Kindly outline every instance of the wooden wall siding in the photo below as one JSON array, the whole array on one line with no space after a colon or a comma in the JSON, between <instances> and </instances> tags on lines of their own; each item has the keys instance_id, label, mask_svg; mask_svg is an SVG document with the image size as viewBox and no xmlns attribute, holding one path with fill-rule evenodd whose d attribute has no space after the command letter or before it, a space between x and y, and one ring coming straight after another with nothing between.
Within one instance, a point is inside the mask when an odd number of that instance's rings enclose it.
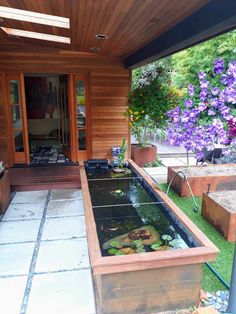
<instances>
[{"instance_id":1,"label":"wooden wall siding","mask_svg":"<svg viewBox=\"0 0 236 314\"><path fill-rule=\"evenodd\" d=\"M7 105L6 92L5 77L4 73L0 73L0 161L3 161L5 166L7 166L11 165L12 158L10 150L9 141L10 143L10 137L8 125L7 112Z\"/></svg>"},{"instance_id":2,"label":"wooden wall siding","mask_svg":"<svg viewBox=\"0 0 236 314\"><path fill-rule=\"evenodd\" d=\"M119 71L109 71L105 72L102 70L91 71L91 119L92 153L93 158L111 158L111 146L121 144L123 138L129 139L129 130L127 120L124 115L126 109L127 99L127 95L129 91L130 81L128 73Z\"/></svg>"},{"instance_id":3,"label":"wooden wall siding","mask_svg":"<svg viewBox=\"0 0 236 314\"><path fill-rule=\"evenodd\" d=\"M111 158L111 147L114 145L120 145L124 137L129 144L129 128L127 119L123 116L127 105L127 96L130 86L130 72L123 67L122 59L114 57L105 57L90 53L73 53L59 50L56 52L42 52L38 51L32 52L15 51L15 52L0 52L0 69L6 72L41 73L59 73L66 74L68 73L89 74L89 83L90 97L89 101L90 109L90 139L91 153L89 158Z\"/></svg>"}]
</instances>

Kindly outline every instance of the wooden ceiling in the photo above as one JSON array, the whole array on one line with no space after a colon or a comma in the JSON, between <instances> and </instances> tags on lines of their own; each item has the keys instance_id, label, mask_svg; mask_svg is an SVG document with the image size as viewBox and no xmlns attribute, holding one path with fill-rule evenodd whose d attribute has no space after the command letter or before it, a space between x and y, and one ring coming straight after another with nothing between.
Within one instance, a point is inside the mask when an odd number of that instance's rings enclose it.
<instances>
[{"instance_id":1,"label":"wooden ceiling","mask_svg":"<svg viewBox=\"0 0 236 314\"><path fill-rule=\"evenodd\" d=\"M126 57L141 48L155 38L164 33L209 2L209 0L0 0L0 5L13 8L66 17L70 18L71 22L71 29L65 29L32 23L13 20L4 18L0 26L69 37L71 38L71 45L33 39L22 38L13 38L8 36L0 29L0 49L31 49L35 48L46 49L53 49L57 48L85 52L90 52L89 47L97 47L101 49L99 54L122 57ZM109 38L106 40L99 40L94 37L99 33L106 34Z\"/></svg>"}]
</instances>

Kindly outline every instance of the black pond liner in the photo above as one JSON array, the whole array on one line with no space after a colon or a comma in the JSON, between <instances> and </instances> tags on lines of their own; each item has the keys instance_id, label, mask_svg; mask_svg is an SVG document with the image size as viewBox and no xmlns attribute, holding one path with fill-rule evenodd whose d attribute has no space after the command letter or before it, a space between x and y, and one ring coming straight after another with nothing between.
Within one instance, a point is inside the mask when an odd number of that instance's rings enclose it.
<instances>
[{"instance_id":1,"label":"black pond liner","mask_svg":"<svg viewBox=\"0 0 236 314\"><path fill-rule=\"evenodd\" d=\"M107 241L132 230L147 225L151 225L158 231L160 235L169 234L172 238L180 240L181 246L173 247L173 249L179 249L189 247L195 247L200 246L186 227L181 224L176 216L170 209L168 205L164 202L155 194L142 177L138 176L133 170L128 174L114 175L111 169L97 169L93 170L87 170L87 175L90 194L102 256L110 256L107 250L103 250L103 244ZM145 246L145 252L153 251L150 246Z\"/></svg>"}]
</instances>

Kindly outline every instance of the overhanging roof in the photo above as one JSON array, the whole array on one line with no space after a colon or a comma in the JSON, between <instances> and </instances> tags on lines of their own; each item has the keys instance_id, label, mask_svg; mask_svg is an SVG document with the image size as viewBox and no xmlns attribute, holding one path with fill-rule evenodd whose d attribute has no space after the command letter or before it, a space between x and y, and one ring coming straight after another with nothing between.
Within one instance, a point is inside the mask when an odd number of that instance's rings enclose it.
<instances>
[{"instance_id":1,"label":"overhanging roof","mask_svg":"<svg viewBox=\"0 0 236 314\"><path fill-rule=\"evenodd\" d=\"M128 56L125 60L125 66L133 68L140 66L152 61L169 55L220 34L235 28L236 26L236 0L214 0L175 26L134 53Z\"/></svg>"},{"instance_id":2,"label":"overhanging roof","mask_svg":"<svg viewBox=\"0 0 236 314\"><path fill-rule=\"evenodd\" d=\"M173 53L233 28L236 26L236 0L115 0L57 0L40 0L40 6L38 1L26 0L22 1L10 0L0 0L0 6L35 12L37 16L43 14L54 15L56 19L64 18L69 19L69 28L52 24L50 16L50 22L40 23L27 17L27 12L23 19L4 16L0 24L0 51L56 51L81 52L92 53L89 48L94 47L100 48L99 55L109 56L122 58L126 67L133 68ZM32 38L22 36L29 33L33 34L38 33L52 35L56 38L68 38L67 42L56 42L50 41L51 36L45 36L43 40L38 37ZM16 30L22 30L19 37L8 36L4 29L11 29L10 33ZM97 39L95 34L104 34L109 37L105 40Z\"/></svg>"}]
</instances>

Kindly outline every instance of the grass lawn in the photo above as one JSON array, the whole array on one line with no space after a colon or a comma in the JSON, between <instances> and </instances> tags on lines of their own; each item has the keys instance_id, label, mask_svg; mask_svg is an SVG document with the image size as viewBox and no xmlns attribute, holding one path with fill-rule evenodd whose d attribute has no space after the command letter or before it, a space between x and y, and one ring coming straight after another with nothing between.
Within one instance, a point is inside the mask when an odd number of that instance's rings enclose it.
<instances>
[{"instance_id":1,"label":"grass lawn","mask_svg":"<svg viewBox=\"0 0 236 314\"><path fill-rule=\"evenodd\" d=\"M171 189L168 196L175 202L177 206L181 208L182 210L217 247L219 248L220 252L217 257L216 262L211 263L212 267L225 279L227 283L230 283L231 274L233 258L234 247L234 243L227 242L218 232L218 231L207 222L205 220L201 215L201 203L202 199L200 197L196 198L198 204L199 210L197 213L193 212L193 202L192 198L184 198L180 197ZM204 290L211 291L226 290L225 286L221 284L217 277L211 272L207 266L204 266L204 273L202 286ZM167 184L159 184L160 188L165 192L167 188Z\"/></svg>"}]
</instances>

